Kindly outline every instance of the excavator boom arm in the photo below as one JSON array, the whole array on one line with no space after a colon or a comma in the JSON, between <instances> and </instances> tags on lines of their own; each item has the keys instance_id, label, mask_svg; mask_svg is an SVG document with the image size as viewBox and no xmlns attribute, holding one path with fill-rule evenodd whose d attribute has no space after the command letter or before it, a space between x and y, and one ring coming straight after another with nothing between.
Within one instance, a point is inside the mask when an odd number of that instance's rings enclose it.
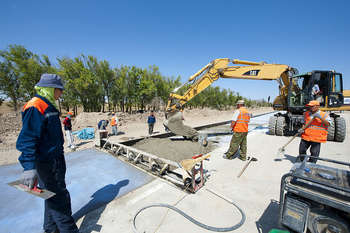
<instances>
[{"instance_id":1,"label":"excavator boom arm","mask_svg":"<svg viewBox=\"0 0 350 233\"><path fill-rule=\"evenodd\" d=\"M289 84L289 71L293 71L296 70L286 65L278 64L267 64L264 62L254 62L238 60L231 60L227 58L223 58L221 59L216 59L191 76L186 84L191 83L187 91L182 95L171 93L168 101L167 110L170 111L176 108L176 103L178 103L182 106L204 90L219 78L241 79L256 80L279 80L280 86L280 94L285 96L287 92L287 88ZM247 66L227 66L231 62L234 64L241 64Z\"/></svg>"}]
</instances>

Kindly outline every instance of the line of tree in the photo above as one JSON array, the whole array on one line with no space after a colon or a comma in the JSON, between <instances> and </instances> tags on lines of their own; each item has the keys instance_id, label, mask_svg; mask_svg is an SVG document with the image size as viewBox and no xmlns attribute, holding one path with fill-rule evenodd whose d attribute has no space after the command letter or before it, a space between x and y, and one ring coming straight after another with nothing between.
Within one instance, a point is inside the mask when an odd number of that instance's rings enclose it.
<instances>
[{"instance_id":1,"label":"line of tree","mask_svg":"<svg viewBox=\"0 0 350 233\"><path fill-rule=\"evenodd\" d=\"M181 84L180 77L166 77L161 74L158 67L154 65L147 68L141 68L134 66L126 66L122 65L114 68L110 66L109 62L105 60L99 61L96 57L83 55L73 58L66 57L58 58L56 64L50 61L48 55L38 55L19 45L10 45L6 50L0 50L0 105L4 99L8 99L11 106L16 112L20 104L26 102L35 94L34 85L39 81L40 77L43 73L54 73L59 75L63 78L65 85L65 90L60 101L60 108L64 108L67 111L72 110L76 112L79 105L82 106L84 111L88 112L97 111L117 111L130 112L134 110L145 110L151 107L152 100L157 99L166 104L170 91ZM207 107L219 109L224 109L234 105L240 99L245 99L248 106L265 106L269 105L265 100L260 101L247 99L230 90L222 89L218 87L209 87L188 103L186 107L195 108L200 108Z\"/></svg>"}]
</instances>

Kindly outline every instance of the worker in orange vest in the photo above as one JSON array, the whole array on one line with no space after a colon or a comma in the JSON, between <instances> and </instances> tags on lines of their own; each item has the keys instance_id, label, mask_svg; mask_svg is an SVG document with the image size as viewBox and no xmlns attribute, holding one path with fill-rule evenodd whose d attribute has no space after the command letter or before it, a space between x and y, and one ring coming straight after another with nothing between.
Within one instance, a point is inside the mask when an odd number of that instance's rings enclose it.
<instances>
[{"instance_id":1,"label":"worker in orange vest","mask_svg":"<svg viewBox=\"0 0 350 233\"><path fill-rule=\"evenodd\" d=\"M112 135L117 135L117 128L119 120L115 113L113 111L112 116L111 123L112 131Z\"/></svg>"},{"instance_id":2,"label":"worker in orange vest","mask_svg":"<svg viewBox=\"0 0 350 233\"><path fill-rule=\"evenodd\" d=\"M299 148L299 156L297 160L303 161L305 157L307 149L310 147L311 156L319 157L321 143L325 143L327 141L328 127L330 124L331 120L328 114L319 110L320 104L318 101L314 100L309 102L306 106L308 107L308 111L304 112L304 121L306 125L312 120L311 124L304 130L300 129L298 133L302 133ZM309 162L316 163L318 159L314 158L310 158Z\"/></svg>"},{"instance_id":3,"label":"worker in orange vest","mask_svg":"<svg viewBox=\"0 0 350 233\"><path fill-rule=\"evenodd\" d=\"M73 113L72 112L68 112L66 117L63 122L65 133L67 140L68 147L72 149L73 150L77 149L76 148L74 144L74 139L72 133L72 129L71 118L73 115Z\"/></svg>"},{"instance_id":4,"label":"worker in orange vest","mask_svg":"<svg viewBox=\"0 0 350 233\"><path fill-rule=\"evenodd\" d=\"M231 121L231 126L234 133L231 139L230 145L228 151L225 153L224 158L227 159L232 159L232 158L240 148L240 154L239 159L243 160L241 161L246 161L247 147L247 143L248 125L251 117L251 113L249 113L247 109L244 106L244 100L239 100L237 103L237 109L234 113L232 123Z\"/></svg>"}]
</instances>

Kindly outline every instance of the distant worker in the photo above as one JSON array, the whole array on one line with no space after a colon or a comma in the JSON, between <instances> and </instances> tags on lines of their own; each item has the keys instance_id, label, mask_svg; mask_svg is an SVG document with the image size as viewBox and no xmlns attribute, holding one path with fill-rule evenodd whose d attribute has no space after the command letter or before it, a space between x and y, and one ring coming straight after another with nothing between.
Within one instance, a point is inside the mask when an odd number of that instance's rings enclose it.
<instances>
[{"instance_id":1,"label":"distant worker","mask_svg":"<svg viewBox=\"0 0 350 233\"><path fill-rule=\"evenodd\" d=\"M113 111L111 121L112 132L112 135L117 135L117 129L119 121L119 120L115 113Z\"/></svg>"},{"instance_id":2,"label":"distant worker","mask_svg":"<svg viewBox=\"0 0 350 233\"><path fill-rule=\"evenodd\" d=\"M327 141L328 127L330 124L331 120L328 114L319 110L320 103L314 100L309 102L306 106L307 106L309 110L304 113L304 121L306 125L312 120L311 124L304 130L300 129L298 133L302 133L299 148L299 156L297 160L303 161L305 157L307 149L310 147L311 156L319 157L321 143L325 143ZM310 158L309 162L316 163L318 159L314 158Z\"/></svg>"},{"instance_id":3,"label":"distant worker","mask_svg":"<svg viewBox=\"0 0 350 233\"><path fill-rule=\"evenodd\" d=\"M60 77L55 74L43 74L39 82L35 85L36 95L28 102L24 106L22 110L22 128L17 140L16 148L22 152L19 158L20 163L24 169L21 178L21 183L31 189L39 182L40 187L55 193L56 195L46 200L45 201L44 222L43 227L45 232L67 232L72 233L79 232L72 215L70 195L66 187L65 179L66 167L63 144L64 140L59 114L55 101L58 100L62 93L64 88Z\"/></svg>"},{"instance_id":4,"label":"distant worker","mask_svg":"<svg viewBox=\"0 0 350 233\"><path fill-rule=\"evenodd\" d=\"M74 149L75 149L74 140L72 133L72 130L71 117L73 114L72 112L68 112L66 117L63 122L64 126L64 128L68 145L69 148Z\"/></svg>"},{"instance_id":5,"label":"distant worker","mask_svg":"<svg viewBox=\"0 0 350 233\"><path fill-rule=\"evenodd\" d=\"M239 149L240 150L240 154L239 159L243 160L241 161L246 161L247 149L247 143L248 125L250 121L251 115L248 111L244 106L244 100L239 100L237 103L237 109L234 113L231 125L234 134L233 135L231 139L229 148L227 152L225 153L224 158L228 159L232 159L232 158L236 153Z\"/></svg>"},{"instance_id":6,"label":"distant worker","mask_svg":"<svg viewBox=\"0 0 350 233\"><path fill-rule=\"evenodd\" d=\"M106 130L106 128L108 125L109 121L107 120L100 120L98 123L98 129L101 130Z\"/></svg>"},{"instance_id":7,"label":"distant worker","mask_svg":"<svg viewBox=\"0 0 350 233\"><path fill-rule=\"evenodd\" d=\"M148 116L147 124L148 122L149 135L152 135L153 133L154 125L156 121L156 119L154 115L154 111L153 110L149 113L151 114Z\"/></svg>"}]
</instances>

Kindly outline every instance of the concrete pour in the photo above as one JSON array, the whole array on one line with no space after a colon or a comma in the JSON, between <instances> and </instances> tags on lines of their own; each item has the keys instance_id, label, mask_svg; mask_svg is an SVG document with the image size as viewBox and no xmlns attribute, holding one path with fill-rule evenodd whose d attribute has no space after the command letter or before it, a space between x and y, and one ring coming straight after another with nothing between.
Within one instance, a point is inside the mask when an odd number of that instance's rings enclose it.
<instances>
[{"instance_id":1,"label":"concrete pour","mask_svg":"<svg viewBox=\"0 0 350 233\"><path fill-rule=\"evenodd\" d=\"M142 140L135 143L132 147L155 155L159 157L178 162L185 159L188 159L195 155L202 154L206 154L217 148L219 146L218 142L223 142L228 143L231 139L232 135L216 137L215 141L210 133L211 132L216 133L225 132L231 132L230 124L223 125L209 128L199 131L209 134L209 141L207 146L205 147L201 145L197 142L193 142L189 140L184 140L182 136L177 136L169 138L147 138ZM252 118L249 127L249 131L256 130L266 130L262 126L269 118L271 114L267 114L256 118Z\"/></svg>"},{"instance_id":2,"label":"concrete pour","mask_svg":"<svg viewBox=\"0 0 350 233\"><path fill-rule=\"evenodd\" d=\"M214 143L210 142L206 147L202 146L197 142L193 142L189 140L185 140L181 137L174 137L170 138L148 138L140 141L131 146L138 149L155 155L159 157L171 160L176 162L180 162L181 160L188 159L195 155L208 153L215 148Z\"/></svg>"},{"instance_id":3,"label":"concrete pour","mask_svg":"<svg viewBox=\"0 0 350 233\"><path fill-rule=\"evenodd\" d=\"M66 157L67 167L66 181L71 197L73 216L77 220L83 217L85 221L79 224L81 228L86 225L93 226L96 231L99 226L95 225L89 216L90 212L96 209L104 209L109 202L153 180L153 177L103 152L92 149L82 151L75 152ZM19 179L22 169L19 164L0 166L0 177L1 181L0 186L0 232L8 233L25 232L42 232L43 219L44 213L44 200L21 191L7 185L6 183Z\"/></svg>"}]
</instances>

